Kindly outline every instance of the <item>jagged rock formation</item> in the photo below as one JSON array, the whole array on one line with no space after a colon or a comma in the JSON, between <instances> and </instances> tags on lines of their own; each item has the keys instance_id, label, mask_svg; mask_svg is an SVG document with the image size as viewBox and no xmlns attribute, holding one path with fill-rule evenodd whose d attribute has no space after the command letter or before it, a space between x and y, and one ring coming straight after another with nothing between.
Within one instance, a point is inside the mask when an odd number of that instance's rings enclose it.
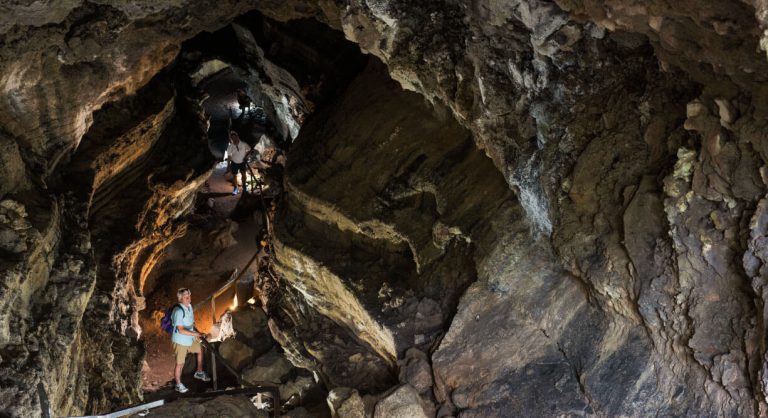
<instances>
[{"instance_id":1,"label":"jagged rock formation","mask_svg":"<svg viewBox=\"0 0 768 418\"><path fill-rule=\"evenodd\" d=\"M397 384L396 364L415 345L430 357L434 387L406 390L443 416L662 415L760 416L768 413L765 340L766 144L765 2L517 1L456 2L346 1L271 1L162 6L119 2L113 6L74 1L56 7L17 3L0 6L0 256L0 370L6 378L0 386L0 396L10 415L40 415L40 399L48 398L57 414L100 410L136 399L139 351L131 330L142 301L137 293L162 248L184 231L182 215L191 207L190 194L210 166L203 140L180 145L175 139L202 135L195 107L160 78L148 97L138 91L175 58L181 41L202 30L220 28L252 7L283 25L249 15L231 29L241 49L237 68L270 93L287 138L304 122L291 153L276 231L280 297L269 302L270 329L294 363L320 372L331 386L350 386L375 393ZM315 18L381 60L347 85L349 72L315 100L306 99L321 89L318 75L303 74L295 55L275 53L249 21L290 34L296 18ZM279 43L289 48L319 51L298 34ZM84 372L91 366L105 369L103 380Z\"/></svg>"},{"instance_id":2,"label":"jagged rock formation","mask_svg":"<svg viewBox=\"0 0 768 418\"><path fill-rule=\"evenodd\" d=\"M339 101L316 115L304 128L308 134L297 141L286 169L286 198L276 222L276 252L280 271L291 285L299 290L313 307L349 330L373 352L391 364L412 345L430 347L442 331L462 290L476 277L473 253L489 251L489 242L499 233L483 219L493 219L496 212L509 212L508 224L513 219L510 207L512 194L487 160L473 146L469 132L450 119L438 120L417 94L401 92L374 61L364 75L353 82ZM481 184L487 192L475 198L469 198ZM359 387L337 375L340 386ZM355 123L348 123L347 114L355 113ZM331 350L333 345L326 342L320 350ZM351 377L358 373L343 373Z\"/></svg>"},{"instance_id":3,"label":"jagged rock formation","mask_svg":"<svg viewBox=\"0 0 768 418\"><path fill-rule=\"evenodd\" d=\"M353 5L338 15L317 9L365 49L386 61L391 75L404 86L448 106L490 156L516 194L531 226L532 237L513 233L494 242L501 254L465 294L445 338L432 357L437 378L436 396L468 416L502 415L512 404L532 415L584 412L592 414L759 414L765 410L761 380L763 363L762 290L757 240L761 235L758 218L750 222L764 192L760 138L765 117L762 101L764 57L757 51L759 19L745 4L639 5L562 2L572 15L550 3L531 1L512 4L480 3L470 6L410 8L396 3ZM754 276L752 289L740 284Z\"/></svg>"},{"instance_id":4,"label":"jagged rock formation","mask_svg":"<svg viewBox=\"0 0 768 418\"><path fill-rule=\"evenodd\" d=\"M147 83L175 58L180 42L205 27L213 29L245 10L236 6L211 12L165 7L111 6L74 1L58 7L16 4L3 6L0 61L2 125L0 141L9 152L3 156L2 199L16 215L2 219L14 222L7 240L15 244L3 247L0 354L3 383L0 392L4 413L14 416L38 416L50 407L58 416L105 410L140 399L141 347L136 341L136 314L143 304L137 296L138 282L162 248L183 232L183 223L176 220L191 207L190 196L210 167L211 159L196 150L207 141L192 104L176 97L169 77Z\"/></svg>"},{"instance_id":5,"label":"jagged rock formation","mask_svg":"<svg viewBox=\"0 0 768 418\"><path fill-rule=\"evenodd\" d=\"M282 350L275 346L275 341L269 337L269 329L267 325L267 318L260 306L246 305L240 307L231 313L232 326L235 333L234 337L226 339L220 344L220 353L229 365L242 372L242 378L247 382L254 385L272 385L278 388L281 401L295 403L299 400L317 398L319 394L321 400L326 394L315 380L311 372L294 367L286 358ZM324 404L319 404L320 410L324 410Z\"/></svg>"}]
</instances>

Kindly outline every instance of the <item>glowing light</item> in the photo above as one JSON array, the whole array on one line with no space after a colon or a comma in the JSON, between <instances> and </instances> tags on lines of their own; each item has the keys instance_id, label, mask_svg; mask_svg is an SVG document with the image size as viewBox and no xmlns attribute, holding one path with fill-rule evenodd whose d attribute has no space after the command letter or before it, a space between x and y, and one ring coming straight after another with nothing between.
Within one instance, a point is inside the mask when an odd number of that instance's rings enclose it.
<instances>
[{"instance_id":1,"label":"glowing light","mask_svg":"<svg viewBox=\"0 0 768 418\"><path fill-rule=\"evenodd\" d=\"M256 301L255 298L250 298L247 302L248 304L253 305L257 302Z\"/></svg>"},{"instance_id":2,"label":"glowing light","mask_svg":"<svg viewBox=\"0 0 768 418\"><path fill-rule=\"evenodd\" d=\"M233 299L232 306L231 305L231 310L235 310L237 308L238 304L238 302L237 295L235 295Z\"/></svg>"}]
</instances>

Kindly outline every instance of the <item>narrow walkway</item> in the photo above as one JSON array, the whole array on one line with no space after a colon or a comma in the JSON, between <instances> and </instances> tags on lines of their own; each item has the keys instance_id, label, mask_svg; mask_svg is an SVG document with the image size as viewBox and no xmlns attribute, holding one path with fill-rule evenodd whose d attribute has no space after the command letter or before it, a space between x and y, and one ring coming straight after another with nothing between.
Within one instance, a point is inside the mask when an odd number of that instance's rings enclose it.
<instances>
[{"instance_id":1,"label":"narrow walkway","mask_svg":"<svg viewBox=\"0 0 768 418\"><path fill-rule=\"evenodd\" d=\"M143 391L152 392L165 388L170 390L169 382L173 379L173 356L170 336L159 329L159 320L165 310L176 302L175 290L181 287L189 287L192 291L192 303L195 304L225 283L235 268L242 268L257 250L256 239L260 230L259 215L247 217L236 222L236 231L230 234L238 243L226 247L233 223L230 218L242 196L231 196L232 185L225 179L226 165L221 163L214 171L204 188L200 192L201 203L212 209L208 216L209 222L198 226L191 224L186 235L170 245L162 262L155 268L159 271L155 279L158 284L153 292L147 295L147 309L142 311L140 321L144 333L143 337L147 351L144 368ZM195 318L198 328L205 332L211 327L211 315L209 305L195 311ZM234 289L217 298L217 315L221 315L231 304L234 296ZM189 376L190 388L203 390ZM255 265L250 270L255 271Z\"/></svg>"},{"instance_id":2,"label":"narrow walkway","mask_svg":"<svg viewBox=\"0 0 768 418\"><path fill-rule=\"evenodd\" d=\"M159 328L159 321L166 309L176 303L176 288L185 287L191 288L193 305L208 296L229 279L233 270L243 268L257 251L263 225L261 211L253 211L262 207L260 198L256 195L231 195L233 187L226 163L220 162L215 168L211 176L198 192L196 213L189 216L190 225L186 234L169 246L163 259L154 269L145 288L146 309L140 313L140 322L147 351L143 379L143 391L153 397L172 390L174 362L170 337ZM202 105L210 117L208 144L210 151L217 159L222 160L229 138L229 129L237 129L244 141L253 144L262 136L266 126L251 116L238 119L239 114L236 92L239 88L247 89L246 83L230 70L226 69L206 79L198 86L209 96ZM212 323L210 304L195 311L195 321L198 329L207 333ZM235 293L234 287L216 299L217 318L232 304ZM190 374L182 379L192 391L204 391L210 386L192 379ZM265 99L248 91L257 104ZM255 263L244 276L246 280L257 268ZM230 118L234 118L234 126L230 126Z\"/></svg>"}]
</instances>

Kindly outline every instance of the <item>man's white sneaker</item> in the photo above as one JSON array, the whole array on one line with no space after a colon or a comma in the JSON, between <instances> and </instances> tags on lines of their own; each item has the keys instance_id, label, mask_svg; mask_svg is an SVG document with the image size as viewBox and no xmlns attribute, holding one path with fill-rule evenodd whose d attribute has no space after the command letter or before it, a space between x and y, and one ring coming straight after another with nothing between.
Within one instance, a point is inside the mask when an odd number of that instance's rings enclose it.
<instances>
[{"instance_id":1,"label":"man's white sneaker","mask_svg":"<svg viewBox=\"0 0 768 418\"><path fill-rule=\"evenodd\" d=\"M195 372L194 377L195 378L203 381L206 382L210 381L211 379L207 374L207 373L203 371L201 372Z\"/></svg>"},{"instance_id":2,"label":"man's white sneaker","mask_svg":"<svg viewBox=\"0 0 768 418\"><path fill-rule=\"evenodd\" d=\"M178 383L177 385L176 383L175 390L178 392L183 394L184 393L188 392L190 390L182 383Z\"/></svg>"}]
</instances>

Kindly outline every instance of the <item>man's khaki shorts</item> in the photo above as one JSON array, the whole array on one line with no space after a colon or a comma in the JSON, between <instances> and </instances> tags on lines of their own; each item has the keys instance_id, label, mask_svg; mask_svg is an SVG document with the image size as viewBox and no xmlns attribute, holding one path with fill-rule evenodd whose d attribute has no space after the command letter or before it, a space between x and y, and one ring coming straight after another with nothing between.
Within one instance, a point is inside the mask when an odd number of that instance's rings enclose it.
<instances>
[{"instance_id":1,"label":"man's khaki shorts","mask_svg":"<svg viewBox=\"0 0 768 418\"><path fill-rule=\"evenodd\" d=\"M195 339L191 346L187 346L181 345L177 343L173 343L173 346L176 358L176 363L181 364L185 363L185 358L188 353L198 353L202 350L199 341L200 340Z\"/></svg>"}]
</instances>

